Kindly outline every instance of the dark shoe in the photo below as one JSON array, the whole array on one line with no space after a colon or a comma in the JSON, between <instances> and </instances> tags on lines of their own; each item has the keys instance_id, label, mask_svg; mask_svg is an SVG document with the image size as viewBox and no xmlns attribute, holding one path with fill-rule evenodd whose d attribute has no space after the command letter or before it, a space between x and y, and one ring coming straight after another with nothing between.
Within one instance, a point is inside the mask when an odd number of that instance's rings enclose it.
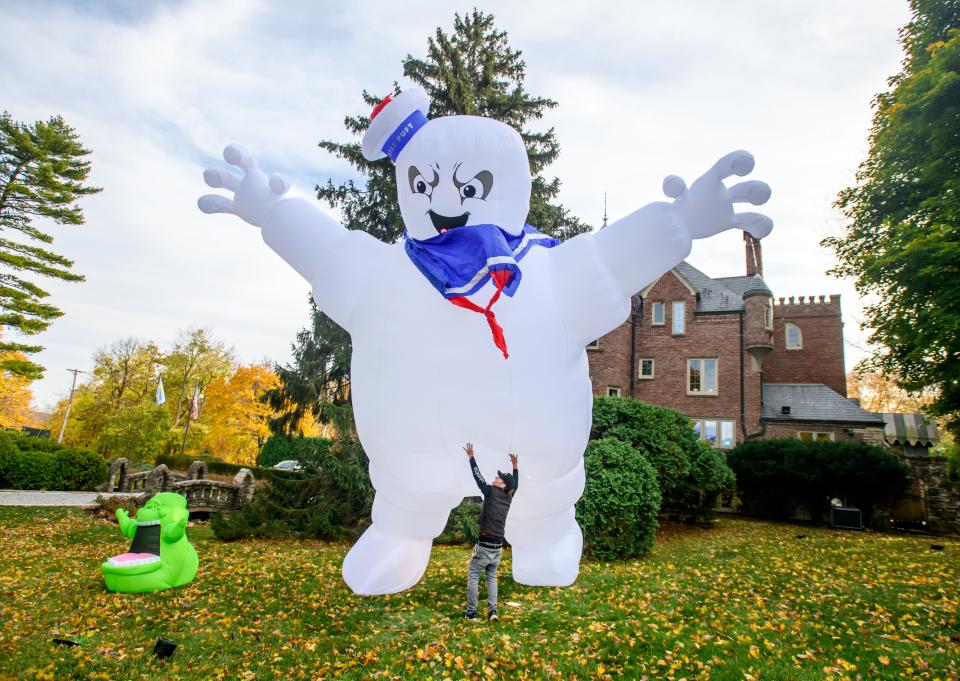
<instances>
[{"instance_id":1,"label":"dark shoe","mask_svg":"<svg viewBox=\"0 0 960 681\"><path fill-rule=\"evenodd\" d=\"M488 619L491 621L498 621L499 617L496 609L490 609L488 612Z\"/></svg>"},{"instance_id":2,"label":"dark shoe","mask_svg":"<svg viewBox=\"0 0 960 681\"><path fill-rule=\"evenodd\" d=\"M464 618L467 620L473 621L477 621L478 619L477 613L475 611L471 612L469 611L464 613Z\"/></svg>"}]
</instances>

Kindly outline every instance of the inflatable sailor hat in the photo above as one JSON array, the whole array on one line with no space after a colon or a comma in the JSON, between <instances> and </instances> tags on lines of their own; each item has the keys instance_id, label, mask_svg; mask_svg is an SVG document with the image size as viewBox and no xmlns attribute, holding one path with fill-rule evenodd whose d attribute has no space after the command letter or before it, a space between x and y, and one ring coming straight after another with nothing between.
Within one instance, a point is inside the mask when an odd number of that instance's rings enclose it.
<instances>
[{"instance_id":1,"label":"inflatable sailor hat","mask_svg":"<svg viewBox=\"0 0 960 681\"><path fill-rule=\"evenodd\" d=\"M426 93L420 86L402 91L394 98L388 96L371 113L371 123L362 140L362 153L367 160L372 161L388 156L395 162L401 150L420 128L427 123L427 118L430 102Z\"/></svg>"}]
</instances>

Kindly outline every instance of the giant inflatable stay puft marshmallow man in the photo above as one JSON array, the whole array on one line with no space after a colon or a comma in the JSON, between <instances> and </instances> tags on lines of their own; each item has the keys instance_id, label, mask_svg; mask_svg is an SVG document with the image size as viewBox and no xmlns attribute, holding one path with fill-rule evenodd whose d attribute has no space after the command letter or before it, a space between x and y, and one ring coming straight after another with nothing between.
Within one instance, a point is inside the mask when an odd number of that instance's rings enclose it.
<instances>
[{"instance_id":1,"label":"giant inflatable stay puft marshmallow man","mask_svg":"<svg viewBox=\"0 0 960 681\"><path fill-rule=\"evenodd\" d=\"M424 575L434 537L441 533L451 509L477 490L460 448L468 441L475 443L476 461L489 480L511 451L520 454L522 481L508 517L505 536L513 548L513 579L528 585L569 586L577 577L583 542L573 508L584 487L583 455L590 431L592 396L585 346L627 319L631 297L688 255L692 241L738 226L760 239L771 231L772 220L758 213L734 211L734 203L764 204L771 192L765 183L749 180L726 188L723 179L751 172L755 160L744 150L728 154L688 188L676 175L665 179L663 190L673 201L651 203L599 231L558 243L526 224L531 188L529 162L520 134L503 122L471 115L428 119L429 101L423 89L413 87L377 107L362 142L363 155L370 160L389 156L395 165L398 199L406 231L401 243L385 244L363 232L346 230L305 199L284 197L289 184L277 174L267 178L248 151L230 144L223 158L243 173L211 168L203 174L208 185L233 191L233 198L205 194L198 203L205 213L231 213L262 229L263 240L310 283L317 305L350 333L353 344L351 382L357 429L370 463L370 474L376 491L371 525L346 556L343 566L344 581L358 594L388 594L411 588Z\"/></svg>"}]
</instances>

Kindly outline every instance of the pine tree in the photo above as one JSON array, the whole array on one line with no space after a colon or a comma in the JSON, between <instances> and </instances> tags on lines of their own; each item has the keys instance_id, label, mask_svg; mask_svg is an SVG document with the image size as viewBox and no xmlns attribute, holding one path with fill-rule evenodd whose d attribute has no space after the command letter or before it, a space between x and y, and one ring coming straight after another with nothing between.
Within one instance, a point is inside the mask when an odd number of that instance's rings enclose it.
<instances>
[{"instance_id":1,"label":"pine tree","mask_svg":"<svg viewBox=\"0 0 960 681\"><path fill-rule=\"evenodd\" d=\"M73 262L43 247L29 242L51 243L54 238L34 224L34 218L48 219L58 224L79 225L85 221L76 199L102 190L84 183L90 171L90 163L86 158L91 152L82 145L75 131L58 116L28 125L13 120L9 113L5 112L0 117L0 233L0 324L28 335L41 333L63 312L56 307L42 301L49 293L17 273L23 272L68 281L82 281L84 277L70 271ZM0 363L0 369L31 379L42 378L43 368L19 355L8 355ZM0 351L30 353L39 352L43 347L3 341L0 345ZM28 243L12 239L12 232L18 232Z\"/></svg>"},{"instance_id":2,"label":"pine tree","mask_svg":"<svg viewBox=\"0 0 960 681\"><path fill-rule=\"evenodd\" d=\"M311 295L310 301L311 326L300 331L292 345L293 362L284 366L275 365L274 370L281 384L265 392L263 398L278 416L270 421L270 430L276 434L293 435L301 432L306 418L311 415L318 423L333 423L346 415L346 423L353 423L349 417L350 392L349 388L351 345L349 334L318 309Z\"/></svg>"},{"instance_id":3,"label":"pine tree","mask_svg":"<svg viewBox=\"0 0 960 681\"><path fill-rule=\"evenodd\" d=\"M531 121L541 119L545 111L558 105L554 100L530 95L524 88L526 65L519 50L510 49L506 33L495 28L494 17L474 9L468 16L455 15L453 33L447 36L440 27L428 41L427 57L421 59L408 55L403 62L404 76L424 88L431 100L430 117L454 115L479 115L503 121L520 131L528 152L533 180L530 211L526 222L561 240L591 229L571 214L561 204L552 203L560 191L560 180L544 178L542 171L559 156L560 148L552 128L544 132L534 132L527 127ZM346 228L365 230L385 242L395 242L404 230L397 200L394 168L388 158L370 162L363 158L359 142L345 143L321 141L319 146L346 160L367 177L364 187L350 181L340 185L328 184L316 187L318 197L342 211ZM369 111L384 98L364 90L361 96L367 107L365 114L345 117L345 125L348 131L359 139L369 126ZM395 83L394 94L399 91Z\"/></svg>"}]
</instances>

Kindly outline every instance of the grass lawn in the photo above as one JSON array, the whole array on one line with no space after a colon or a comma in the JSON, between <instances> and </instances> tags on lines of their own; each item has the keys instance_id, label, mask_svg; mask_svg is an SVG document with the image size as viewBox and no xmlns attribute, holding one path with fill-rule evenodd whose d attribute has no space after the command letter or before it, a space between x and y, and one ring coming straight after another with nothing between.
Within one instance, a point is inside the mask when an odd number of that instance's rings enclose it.
<instances>
[{"instance_id":1,"label":"grass lawn","mask_svg":"<svg viewBox=\"0 0 960 681\"><path fill-rule=\"evenodd\" d=\"M621 563L584 562L577 585L566 589L535 589L512 582L508 551L501 570L500 623L462 621L468 547L436 547L426 577L412 591L388 597L362 598L352 595L339 577L346 545L259 541L227 544L216 541L205 526L189 530L201 560L200 575L186 588L146 595L109 594L103 584L98 563L128 548L115 525L73 510L0 507L0 679L84 679L427 678L826 679L960 679L960 541L921 537L850 533L727 518L711 529L669 527L661 533L655 552L645 559ZM152 643L163 635L181 646L168 661L151 660ZM55 636L83 642L79 647L54 646ZM945 551L931 551L931 543L945 544Z\"/></svg>"}]
</instances>

